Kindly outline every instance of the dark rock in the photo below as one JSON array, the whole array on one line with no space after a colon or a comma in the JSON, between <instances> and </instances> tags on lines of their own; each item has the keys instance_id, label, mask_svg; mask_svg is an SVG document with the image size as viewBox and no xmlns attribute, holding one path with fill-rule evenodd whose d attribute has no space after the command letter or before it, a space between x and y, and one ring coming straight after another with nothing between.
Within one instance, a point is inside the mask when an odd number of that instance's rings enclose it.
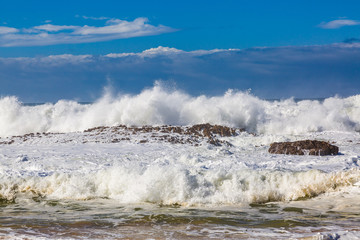
<instances>
[{"instance_id":1,"label":"dark rock","mask_svg":"<svg viewBox=\"0 0 360 240\"><path fill-rule=\"evenodd\" d=\"M218 125L212 125L208 123L204 124L200 124L194 125L188 128L186 134L189 134L198 136L202 136L210 138L213 137L214 134L217 134L223 137L226 136L233 136L237 135L236 130L236 129ZM240 131L245 131L242 129L240 129Z\"/></svg>"},{"instance_id":2,"label":"dark rock","mask_svg":"<svg viewBox=\"0 0 360 240\"><path fill-rule=\"evenodd\" d=\"M120 125L111 127L101 126L87 129L83 132L90 133L89 136L94 136L99 137L111 133L112 138L108 141L115 143L122 141L125 138L118 138L121 136L129 136L134 135L149 134L148 138L151 138L158 141L164 141L176 144L184 144L186 143L194 145L194 144L198 145L202 140L207 140L208 143L218 146L225 144L231 147L231 144L225 141L217 139L220 137L226 137L237 136L240 132L244 131L243 129L231 128L226 126L216 125L212 125L208 123L203 124L199 124L191 126L173 126L169 125L155 126L130 126ZM139 143L144 143L150 140L140 140ZM34 136L28 135L29 138ZM130 138L126 138L126 140L130 140Z\"/></svg>"},{"instance_id":3,"label":"dark rock","mask_svg":"<svg viewBox=\"0 0 360 240\"><path fill-rule=\"evenodd\" d=\"M324 141L310 140L302 140L304 141L286 142L276 142L271 144L269 149L269 153L277 154L298 155L318 155L322 156L327 155L337 155L339 150L339 148Z\"/></svg>"}]
</instances>

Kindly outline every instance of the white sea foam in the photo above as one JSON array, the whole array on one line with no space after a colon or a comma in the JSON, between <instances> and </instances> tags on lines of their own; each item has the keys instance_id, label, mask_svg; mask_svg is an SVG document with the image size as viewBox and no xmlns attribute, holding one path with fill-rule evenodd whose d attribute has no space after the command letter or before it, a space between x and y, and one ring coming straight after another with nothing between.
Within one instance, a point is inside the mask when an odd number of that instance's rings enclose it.
<instances>
[{"instance_id":1,"label":"white sea foam","mask_svg":"<svg viewBox=\"0 0 360 240\"><path fill-rule=\"evenodd\" d=\"M229 91L222 96L214 97L200 96L194 97L180 91L172 90L157 85L136 95L116 95L106 94L93 104L84 105L73 101L61 100L54 104L46 104L35 106L24 106L14 97L5 97L0 100L0 136L18 135L33 132L63 132L67 134L35 134L30 136L0 139L0 200L16 200L3 209L4 222L19 219L18 208L30 209L35 219L45 219L50 216L60 221L62 214L56 212L60 208L71 216L71 222L76 215L79 219L86 219L83 215L98 217L95 209L71 212L62 205L71 202L81 206L93 201L98 202L98 212L102 214L102 207L110 200L115 207L109 207L111 212L121 212L118 206L150 206L180 204L184 210L189 206L196 209L231 208L251 213L259 206L249 207L249 203L273 202L262 206L277 204L279 214L256 212L256 219L268 218L271 222L288 214L284 209L299 209L305 213L296 212L284 220L296 218L308 224L309 211L329 212L347 213L352 219L347 220L340 214L329 226L329 230L320 229L314 222L314 231L304 232L309 226L299 229L286 228L287 233L280 232L282 237L312 236L320 230L319 239L337 236L352 238L360 235L352 227L353 213L359 212L360 160L359 145L360 95L344 98L335 97L319 101L307 100L298 102L293 99L277 101L264 101L246 92ZM210 145L204 139L198 147L188 144L175 144L155 140L140 144L140 140L149 139L152 133L137 133L129 136L114 132L111 128L89 132L73 132L103 125L160 125L164 124L189 125L206 122L242 128L261 134L242 132L238 136L220 138L232 144L219 146ZM292 141L302 139L317 139L332 142L340 147L340 154L335 156L293 156L267 153L269 143L276 141ZM245 228L251 238L276 239L280 235L261 224L260 228ZM211 235L226 238L226 234L235 227L230 225L225 234ZM186 223L187 226L199 226L203 237L205 227ZM111 140L127 136L131 140L113 141ZM8 234L22 228L15 227L6 230ZM39 212L33 211L32 204L39 204ZM32 233L28 235L39 237L39 233ZM27 222L29 215L23 210ZM254 229L265 230L258 234ZM137 209L128 213L133 216ZM122 221L116 216L114 222ZM50 209L54 214L46 213ZM228 225L214 224L221 227Z\"/></svg>"},{"instance_id":2,"label":"white sea foam","mask_svg":"<svg viewBox=\"0 0 360 240\"><path fill-rule=\"evenodd\" d=\"M160 204L203 205L223 204L236 205L247 203L259 203L271 201L287 201L307 197L313 197L326 192L331 192L345 186L352 186L360 180L360 173L359 169L333 173L326 173L316 170L301 172L291 172L241 169L229 171L222 169L202 169L182 166L178 163L166 166L153 164L147 167L131 165L131 167L119 166L101 170L93 173L82 174L68 173L55 173L50 176L27 176L19 177L2 175L0 182L0 192L1 198L10 200L25 194L57 199L77 199L108 198L115 199L122 203L143 203L147 202Z\"/></svg>"},{"instance_id":3,"label":"white sea foam","mask_svg":"<svg viewBox=\"0 0 360 240\"><path fill-rule=\"evenodd\" d=\"M46 104L35 106L25 106L15 97L4 97L0 99L0 136L18 135L33 132L61 132L82 131L88 128L104 125L111 126L120 124L133 125L160 125L164 124L179 125L186 125L204 123L219 124L242 128L252 132L262 133L293 134L322 131L360 131L360 95L344 98L334 97L328 98L323 101L307 100L296 102L293 98L279 101L268 101L262 100L248 93L230 90L223 95L214 97L200 96L194 97L178 90L168 90L157 83L153 88L144 90L139 95L123 95L113 96L107 93L93 104L83 105L74 101L61 100L54 104Z\"/></svg>"}]
</instances>

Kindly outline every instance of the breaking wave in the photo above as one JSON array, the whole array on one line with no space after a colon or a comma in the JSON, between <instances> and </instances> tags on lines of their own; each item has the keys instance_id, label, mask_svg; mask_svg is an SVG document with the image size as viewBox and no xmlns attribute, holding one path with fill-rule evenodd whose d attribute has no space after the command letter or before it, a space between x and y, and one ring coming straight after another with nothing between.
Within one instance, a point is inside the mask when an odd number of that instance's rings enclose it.
<instances>
[{"instance_id":1,"label":"breaking wave","mask_svg":"<svg viewBox=\"0 0 360 240\"><path fill-rule=\"evenodd\" d=\"M190 169L171 166L166 167L153 165L147 168L134 167L128 168L123 166L113 167L90 174L75 174L55 173L51 176L11 177L3 175L0 186L0 197L4 200L15 200L18 196L39 197L44 197L52 199L68 199L83 200L97 198L108 198L118 200L122 203L138 203L177 204L186 206L199 205L258 203L273 201L288 201L314 197L320 194L333 191L345 186L352 186L360 181L360 173L358 169L341 172L327 173L316 170L301 172L289 172L262 170L236 170L232 171L212 170L194 171Z\"/></svg>"},{"instance_id":2,"label":"breaking wave","mask_svg":"<svg viewBox=\"0 0 360 240\"><path fill-rule=\"evenodd\" d=\"M243 128L250 132L278 134L296 134L320 131L360 131L360 94L346 98L334 97L328 98L322 101L314 100L297 101L290 99L275 101L269 101L263 100L246 92L228 90L223 96L208 97L203 95L195 97L177 90L169 90L156 83L153 88L144 90L136 95L122 95L114 96L110 94L106 94L95 102L91 104L82 104L75 101L61 100L54 104L49 103L35 106L25 106L14 96L0 98L0 136L20 135L32 132L63 132L82 131L91 127L104 126L112 126L121 124L130 125L190 125L204 123L218 124L233 127Z\"/></svg>"}]
</instances>

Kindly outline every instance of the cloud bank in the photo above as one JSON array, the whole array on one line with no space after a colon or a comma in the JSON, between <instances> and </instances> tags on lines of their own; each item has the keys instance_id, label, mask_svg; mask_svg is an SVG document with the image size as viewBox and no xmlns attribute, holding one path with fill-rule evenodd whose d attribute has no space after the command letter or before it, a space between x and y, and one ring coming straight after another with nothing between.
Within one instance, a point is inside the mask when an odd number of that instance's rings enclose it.
<instances>
[{"instance_id":1,"label":"cloud bank","mask_svg":"<svg viewBox=\"0 0 360 240\"><path fill-rule=\"evenodd\" d=\"M27 46L38 46L62 44L66 44L83 43L105 41L127 38L156 35L176 31L175 29L162 25L155 26L148 24L148 18L137 18L132 21L128 21L117 19L109 19L104 26L90 26L86 25L82 26L45 24L24 29L19 29L10 27L0 26L0 47Z\"/></svg>"},{"instance_id":2,"label":"cloud bank","mask_svg":"<svg viewBox=\"0 0 360 240\"><path fill-rule=\"evenodd\" d=\"M347 19L337 19L339 20L335 20L327 22L323 22L320 24L319 25L320 28L329 29L337 29L346 26L351 26L360 25L360 21Z\"/></svg>"},{"instance_id":3,"label":"cloud bank","mask_svg":"<svg viewBox=\"0 0 360 240\"><path fill-rule=\"evenodd\" d=\"M360 88L360 43L340 43L330 45L314 46L237 49L223 49L188 51L166 47L158 47L135 53L113 53L105 55L73 55L69 54L30 58L0 58L0 95L15 95L25 102L42 101L56 101L60 99L76 99L82 101L91 101L100 96L103 88L110 82L116 91L128 93L138 93L147 87L151 87L156 80L161 80L193 95L221 95L229 89L246 90L250 89L254 95L268 99L293 97L298 98L313 98L333 96L337 94L344 96L359 94Z\"/></svg>"}]
</instances>

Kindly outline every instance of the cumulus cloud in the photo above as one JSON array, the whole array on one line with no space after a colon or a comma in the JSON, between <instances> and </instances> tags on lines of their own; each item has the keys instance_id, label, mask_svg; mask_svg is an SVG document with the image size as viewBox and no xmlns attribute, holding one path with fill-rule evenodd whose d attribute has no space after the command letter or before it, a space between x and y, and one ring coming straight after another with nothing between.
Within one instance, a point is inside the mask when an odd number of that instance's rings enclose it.
<instances>
[{"instance_id":1,"label":"cumulus cloud","mask_svg":"<svg viewBox=\"0 0 360 240\"><path fill-rule=\"evenodd\" d=\"M349 26L360 25L360 21L347 19L337 19L339 20L335 20L328 22L321 22L323 23L319 24L319 27L326 29L337 29L345 26Z\"/></svg>"},{"instance_id":2,"label":"cumulus cloud","mask_svg":"<svg viewBox=\"0 0 360 240\"><path fill-rule=\"evenodd\" d=\"M0 47L25 46L37 46L63 44L80 43L94 42L136 37L155 35L175 31L177 30L163 25L154 26L148 23L148 18L137 18L132 21L128 21L117 19L109 19L104 26L90 26L86 25L82 26L46 24L24 29L19 29L1 26L0 27Z\"/></svg>"}]
</instances>

